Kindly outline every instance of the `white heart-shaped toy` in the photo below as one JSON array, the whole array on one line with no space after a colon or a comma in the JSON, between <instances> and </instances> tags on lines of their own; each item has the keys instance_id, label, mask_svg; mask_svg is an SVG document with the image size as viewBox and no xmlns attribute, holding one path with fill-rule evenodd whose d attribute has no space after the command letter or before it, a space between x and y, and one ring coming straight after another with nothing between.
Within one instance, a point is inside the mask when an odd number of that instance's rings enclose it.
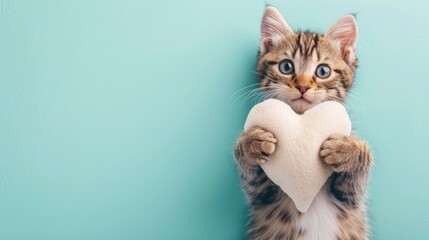
<instances>
[{"instance_id":1,"label":"white heart-shaped toy","mask_svg":"<svg viewBox=\"0 0 429 240\"><path fill-rule=\"evenodd\" d=\"M340 103L331 101L321 103L303 113L305 114L299 115L292 110L290 106L281 101L273 99L269 99L253 107L248 116L244 128L246 130L252 127L257 126L267 130L274 134L278 141L275 152L270 156L268 161L261 165L262 168L269 178L283 190L293 201L297 209L301 212L306 212L314 199L332 172L331 168L321 161L319 155L320 148L323 142L332 134L337 134L350 135L351 129L351 123L348 115L345 109Z\"/></svg>"}]
</instances>

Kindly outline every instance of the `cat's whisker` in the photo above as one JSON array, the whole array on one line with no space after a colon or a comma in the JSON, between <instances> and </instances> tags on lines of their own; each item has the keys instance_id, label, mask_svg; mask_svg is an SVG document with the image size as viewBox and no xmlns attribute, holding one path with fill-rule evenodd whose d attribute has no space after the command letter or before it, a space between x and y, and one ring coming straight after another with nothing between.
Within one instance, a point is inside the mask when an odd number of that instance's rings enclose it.
<instances>
[{"instance_id":1,"label":"cat's whisker","mask_svg":"<svg viewBox=\"0 0 429 240\"><path fill-rule=\"evenodd\" d=\"M247 99L250 95L250 97L254 94L259 91L262 91L266 89L266 87L259 87L257 88L248 90L243 93L241 93L237 98L236 96L235 100L231 103L230 108L233 104L234 106L234 103L240 99L240 98L245 97L245 101L247 101Z\"/></svg>"},{"instance_id":2,"label":"cat's whisker","mask_svg":"<svg viewBox=\"0 0 429 240\"><path fill-rule=\"evenodd\" d=\"M259 89L260 91L255 92L250 95L244 99L243 103L241 104L243 104L249 100L249 99L254 98L254 104L258 103L259 101L260 103L260 98L266 94L272 89L269 87L267 87L263 89Z\"/></svg>"},{"instance_id":3,"label":"cat's whisker","mask_svg":"<svg viewBox=\"0 0 429 240\"><path fill-rule=\"evenodd\" d=\"M283 86L282 84L273 83L273 84L255 89L247 92L247 94L244 94L238 98L240 98L244 96L246 97L242 100L241 106L242 106L250 99L254 98L254 104L258 103L264 100L271 98L278 98L277 95L281 94L285 90L282 90Z\"/></svg>"},{"instance_id":4,"label":"cat's whisker","mask_svg":"<svg viewBox=\"0 0 429 240\"><path fill-rule=\"evenodd\" d=\"M277 83L277 80L267 75L262 74L256 71L251 71L254 73L262 77L265 77L272 81L273 83Z\"/></svg>"},{"instance_id":5,"label":"cat's whisker","mask_svg":"<svg viewBox=\"0 0 429 240\"><path fill-rule=\"evenodd\" d=\"M251 84L247 86L241 88L237 90L229 97L228 101L229 101L236 95L242 91L247 90L245 89L256 87L260 85L260 83L254 83L256 84Z\"/></svg>"},{"instance_id":6,"label":"cat's whisker","mask_svg":"<svg viewBox=\"0 0 429 240\"><path fill-rule=\"evenodd\" d=\"M241 102L240 106L241 106L246 102L248 98L250 98L255 94L256 94L261 91L259 88L255 88L257 89L253 89L246 92L240 95L236 100L238 100L242 98L244 99ZM236 101L232 102L235 103L235 102Z\"/></svg>"},{"instance_id":7,"label":"cat's whisker","mask_svg":"<svg viewBox=\"0 0 429 240\"><path fill-rule=\"evenodd\" d=\"M350 101L350 103L356 106L360 109L362 109L365 105L363 101L359 98L355 96L352 95L354 94L350 94L349 96L348 94L348 99L345 101Z\"/></svg>"},{"instance_id":8,"label":"cat's whisker","mask_svg":"<svg viewBox=\"0 0 429 240\"><path fill-rule=\"evenodd\" d=\"M286 102L287 98L285 96L285 92L282 90L277 88L277 89L272 90L270 93L264 96L264 100L274 98L272 99L277 99L281 101Z\"/></svg>"},{"instance_id":9,"label":"cat's whisker","mask_svg":"<svg viewBox=\"0 0 429 240\"><path fill-rule=\"evenodd\" d=\"M349 90L349 91L346 102L350 104L350 110L352 114L352 117L354 120L355 125L358 125L361 121L361 120L366 118L366 109L365 105L366 105L361 99L356 92L352 91Z\"/></svg>"},{"instance_id":10,"label":"cat's whisker","mask_svg":"<svg viewBox=\"0 0 429 240\"><path fill-rule=\"evenodd\" d=\"M245 98L243 99L240 106L243 106L248 100L269 89L269 87L260 87L255 89L254 89L250 91L245 94L240 96L240 98L243 97Z\"/></svg>"},{"instance_id":11,"label":"cat's whisker","mask_svg":"<svg viewBox=\"0 0 429 240\"><path fill-rule=\"evenodd\" d=\"M337 96L333 95L328 95L328 98L327 96L326 101L335 101L340 103L344 105L344 100L341 98Z\"/></svg>"}]
</instances>

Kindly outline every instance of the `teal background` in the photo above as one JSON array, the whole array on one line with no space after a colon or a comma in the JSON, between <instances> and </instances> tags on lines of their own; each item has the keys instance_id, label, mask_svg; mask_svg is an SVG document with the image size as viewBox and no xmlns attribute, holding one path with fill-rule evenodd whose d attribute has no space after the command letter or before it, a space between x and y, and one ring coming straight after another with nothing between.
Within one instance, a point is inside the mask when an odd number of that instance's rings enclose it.
<instances>
[{"instance_id":1,"label":"teal background","mask_svg":"<svg viewBox=\"0 0 429 240\"><path fill-rule=\"evenodd\" d=\"M182 1L128 0L112 1L0 0L0 239L243 239L246 211L245 199L239 185L232 153L233 146L249 109L256 101L246 98L244 87L256 82L254 70L259 37L259 25L265 2L244 0ZM356 134L369 141L374 152L375 162L368 201L374 239L382 240L403 239L429 239L429 186L428 173L429 123L428 90L429 22L428 5L423 1L298 1L268 1L280 9L292 27L324 31L342 15L350 12L357 13L359 27L358 54L360 66L348 106Z\"/></svg>"}]
</instances>

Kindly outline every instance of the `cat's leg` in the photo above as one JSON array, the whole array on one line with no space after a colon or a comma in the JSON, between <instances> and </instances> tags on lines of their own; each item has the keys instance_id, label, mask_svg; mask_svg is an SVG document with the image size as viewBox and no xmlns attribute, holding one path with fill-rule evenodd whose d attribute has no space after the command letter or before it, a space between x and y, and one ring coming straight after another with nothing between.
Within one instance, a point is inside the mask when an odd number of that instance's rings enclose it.
<instances>
[{"instance_id":1,"label":"cat's leg","mask_svg":"<svg viewBox=\"0 0 429 240\"><path fill-rule=\"evenodd\" d=\"M244 189L250 201L251 207L256 207L270 204L278 200L281 194L281 189L270 180L260 166L264 162L268 161L269 155L275 151L276 143L277 141L273 134L259 127L253 127L242 133L237 142L235 148L235 155L237 163L239 167L241 181Z\"/></svg>"},{"instance_id":2,"label":"cat's leg","mask_svg":"<svg viewBox=\"0 0 429 240\"><path fill-rule=\"evenodd\" d=\"M333 168L334 172L330 179L330 191L333 196L346 207L351 208L356 208L358 204L362 201L365 196L367 189L369 177L372 158L370 149L367 143L354 136L347 136L335 134L329 137L321 146L320 155L325 163Z\"/></svg>"},{"instance_id":3,"label":"cat's leg","mask_svg":"<svg viewBox=\"0 0 429 240\"><path fill-rule=\"evenodd\" d=\"M247 239L252 240L279 239L299 239L298 237L304 234L303 229L296 229L293 225L294 220L298 214L292 201L281 189L270 180L260 166L260 164L269 161L269 157L275 150L277 140L272 133L258 127L254 127L243 133L238 140L235 149L236 160L239 167L240 175L242 184L250 203L252 209L250 213L250 221L248 226Z\"/></svg>"}]
</instances>

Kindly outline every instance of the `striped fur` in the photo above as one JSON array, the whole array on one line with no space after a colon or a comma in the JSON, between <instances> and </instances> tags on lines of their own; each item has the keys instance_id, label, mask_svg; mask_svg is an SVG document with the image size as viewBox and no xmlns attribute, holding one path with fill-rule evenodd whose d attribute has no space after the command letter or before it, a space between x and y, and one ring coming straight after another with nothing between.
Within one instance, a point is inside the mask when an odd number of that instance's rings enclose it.
<instances>
[{"instance_id":1,"label":"striped fur","mask_svg":"<svg viewBox=\"0 0 429 240\"><path fill-rule=\"evenodd\" d=\"M336 239L346 240L351 239L361 240L369 239L369 232L366 217L365 197L371 163L371 156L369 145L355 136L334 135L327 139L321 147L320 154L322 161L333 168L334 172L314 201L308 212L304 213L298 212L290 198L267 177L259 165L264 163L275 150L277 140L273 134L261 128L255 127L241 134L234 149L242 183L251 208L251 214L248 229L248 238L253 240L272 239L321 239L325 240ZM354 52L357 35L357 30L353 16L344 16L324 35L311 32L293 32L276 8L268 6L262 19L261 34L261 44L257 67L262 89L272 96L287 103L299 114L323 101L332 100L343 102L353 83L357 62ZM292 60L295 70L290 74L283 74L279 69L279 64L286 59ZM327 64L331 70L330 76L321 80L315 73L316 69L321 64ZM298 101L297 98L305 98Z\"/></svg>"}]
</instances>

